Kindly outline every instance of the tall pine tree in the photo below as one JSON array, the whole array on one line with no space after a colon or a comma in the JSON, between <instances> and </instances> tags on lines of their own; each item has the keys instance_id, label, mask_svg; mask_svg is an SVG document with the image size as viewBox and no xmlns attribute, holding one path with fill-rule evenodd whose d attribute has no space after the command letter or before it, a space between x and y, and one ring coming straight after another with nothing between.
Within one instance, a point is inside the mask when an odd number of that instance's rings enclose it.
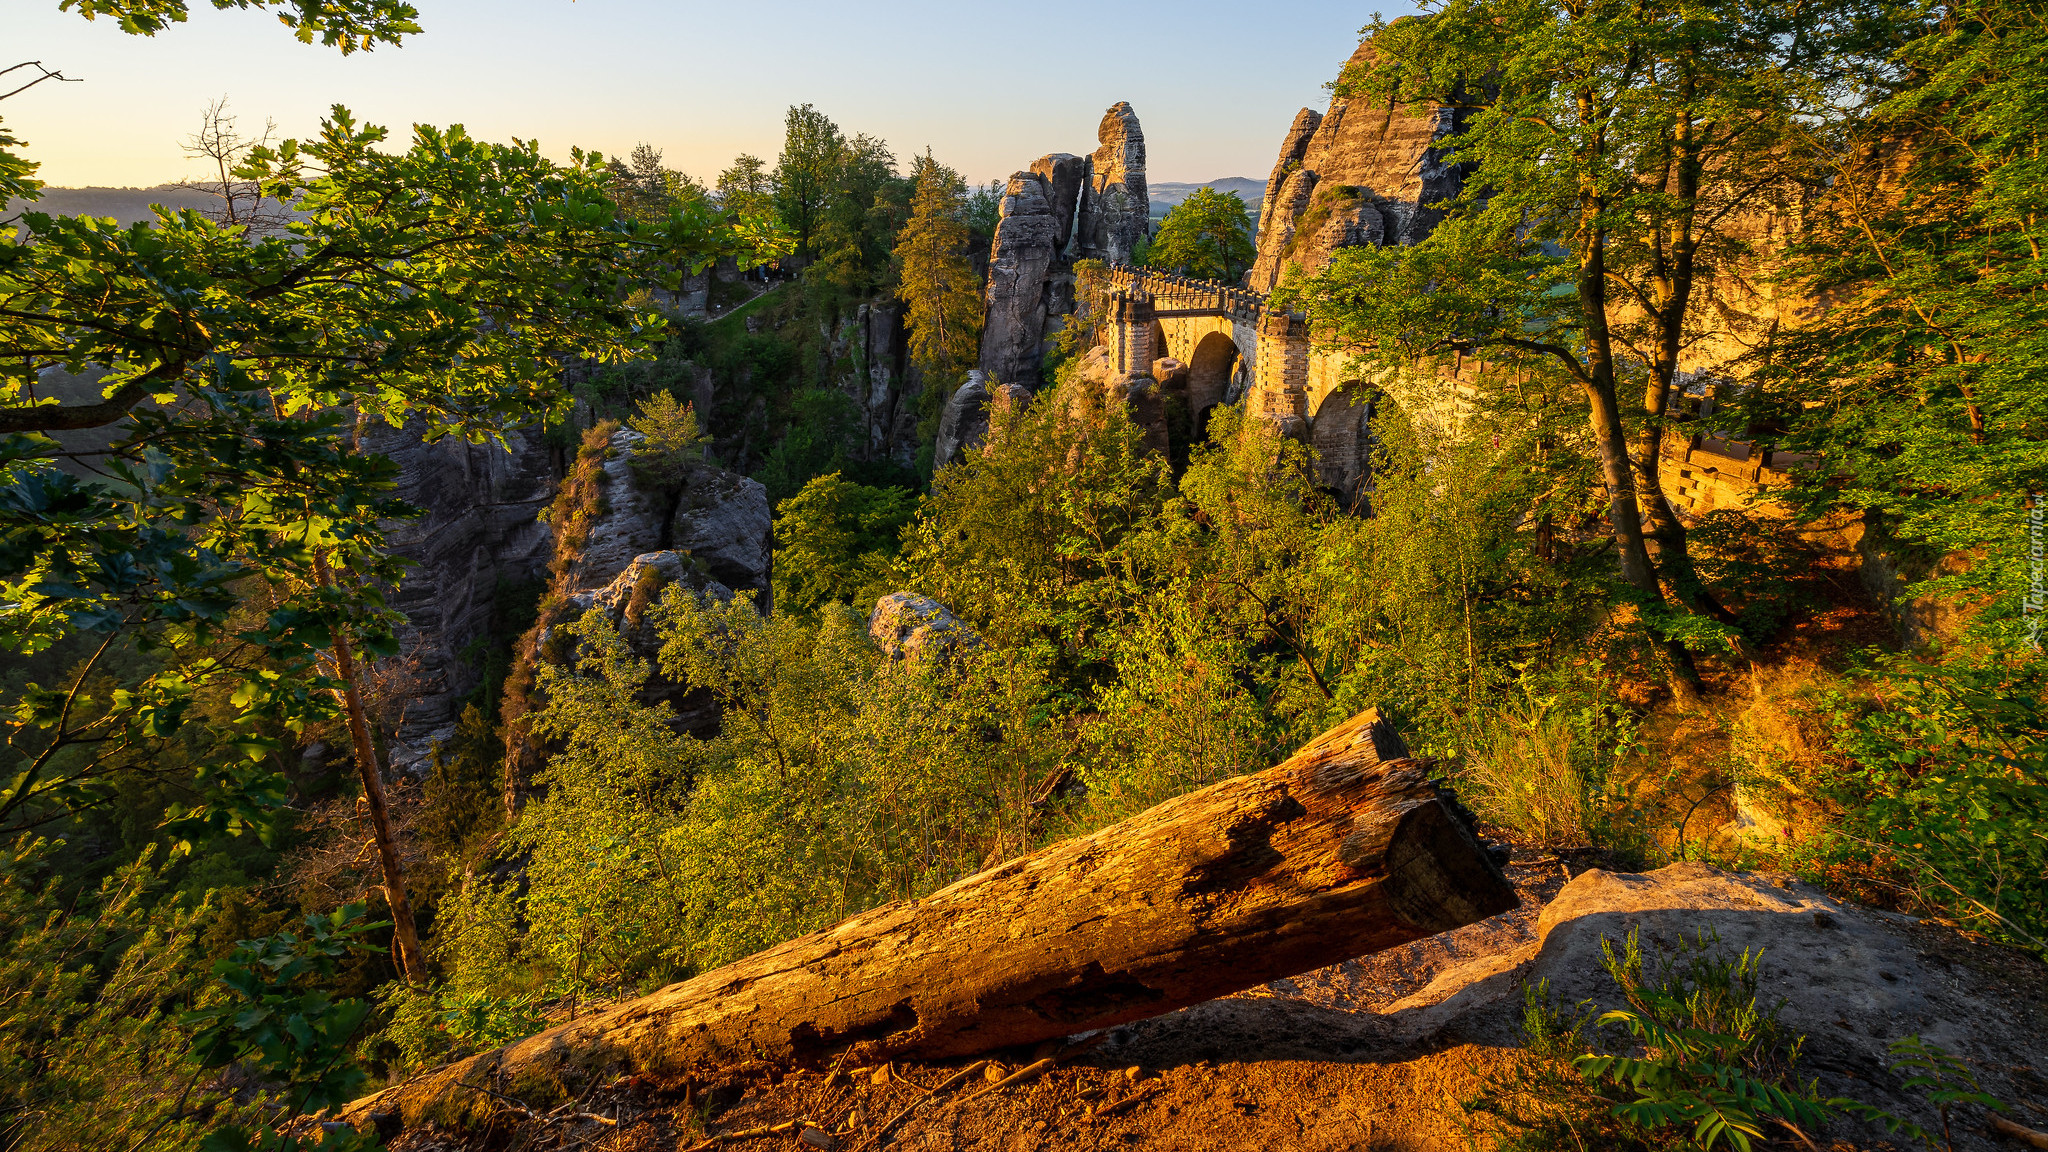
<instances>
[{"instance_id":1,"label":"tall pine tree","mask_svg":"<svg viewBox=\"0 0 2048 1152\"><path fill-rule=\"evenodd\" d=\"M895 251L901 281L896 295L906 305L910 352L913 360L933 383L949 384L975 360L982 316L981 283L966 254L972 237L965 210L965 185L958 173L934 161L928 153L914 160L914 192L910 217L901 232Z\"/></svg>"}]
</instances>

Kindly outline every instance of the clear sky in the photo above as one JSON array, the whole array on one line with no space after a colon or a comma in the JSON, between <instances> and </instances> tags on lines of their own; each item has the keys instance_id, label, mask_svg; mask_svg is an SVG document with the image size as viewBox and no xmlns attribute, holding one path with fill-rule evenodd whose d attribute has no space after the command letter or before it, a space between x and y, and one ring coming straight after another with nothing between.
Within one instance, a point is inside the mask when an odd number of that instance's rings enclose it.
<instances>
[{"instance_id":1,"label":"clear sky","mask_svg":"<svg viewBox=\"0 0 2048 1152\"><path fill-rule=\"evenodd\" d=\"M1152 180L1202 181L1228 176L1265 177L1294 112L1328 105L1325 90L1373 13L1371 6L1310 0L1275 5L1056 0L1033 3L686 0L415 0L425 32L400 47L343 57L332 49L301 45L266 12L219 12L197 0L190 21L151 38L126 36L107 18L92 22L57 10L57 0L0 0L0 66L34 58L86 82L43 85L0 104L0 115L52 185L153 185L193 172L179 148L209 101L225 95L246 129L273 118L286 135L307 135L334 102L385 126L459 122L482 138L537 137L550 155L565 155L570 144L621 154L642 140L662 148L669 165L706 179L744 150L773 161L786 107L809 101L847 130L882 136L902 159L926 148L976 182L1001 177L1050 151L1089 152L1102 111L1118 99L1132 102L1146 131Z\"/></svg>"}]
</instances>

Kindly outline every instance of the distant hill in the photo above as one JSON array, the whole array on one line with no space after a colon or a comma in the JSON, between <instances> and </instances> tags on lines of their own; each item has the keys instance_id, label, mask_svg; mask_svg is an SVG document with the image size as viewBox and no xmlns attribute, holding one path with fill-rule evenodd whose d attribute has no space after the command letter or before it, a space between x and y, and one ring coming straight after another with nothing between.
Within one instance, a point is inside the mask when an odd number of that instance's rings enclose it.
<instances>
[{"instance_id":1,"label":"distant hill","mask_svg":"<svg viewBox=\"0 0 2048 1152\"><path fill-rule=\"evenodd\" d=\"M1265 181L1243 177L1227 177L1203 183L1167 182L1152 182L1148 184L1151 206L1150 215L1155 218L1163 217L1170 208L1179 204L1198 188L1207 187L1225 193L1236 193L1245 202L1255 218L1263 198Z\"/></svg>"},{"instance_id":2,"label":"distant hill","mask_svg":"<svg viewBox=\"0 0 2048 1152\"><path fill-rule=\"evenodd\" d=\"M32 203L9 203L0 216L7 216L26 208L58 215L112 217L124 225L152 219L151 205L158 204L174 209L191 208L200 209L213 207L218 200L205 194L168 186L146 188L98 187L69 188L45 187L40 199Z\"/></svg>"}]
</instances>

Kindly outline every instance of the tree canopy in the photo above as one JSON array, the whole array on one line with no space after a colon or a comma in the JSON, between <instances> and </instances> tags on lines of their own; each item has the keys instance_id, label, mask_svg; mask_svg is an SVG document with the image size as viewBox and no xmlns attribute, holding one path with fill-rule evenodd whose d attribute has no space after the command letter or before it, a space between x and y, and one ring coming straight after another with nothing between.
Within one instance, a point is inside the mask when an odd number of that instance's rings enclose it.
<instances>
[{"instance_id":1,"label":"tree canopy","mask_svg":"<svg viewBox=\"0 0 2048 1152\"><path fill-rule=\"evenodd\" d=\"M1227 283L1238 283L1255 259L1254 228L1246 206L1236 193L1221 193L1209 187L1198 187L1184 201L1170 209L1151 239L1145 262L1150 267L1169 270L1196 278Z\"/></svg>"}]
</instances>

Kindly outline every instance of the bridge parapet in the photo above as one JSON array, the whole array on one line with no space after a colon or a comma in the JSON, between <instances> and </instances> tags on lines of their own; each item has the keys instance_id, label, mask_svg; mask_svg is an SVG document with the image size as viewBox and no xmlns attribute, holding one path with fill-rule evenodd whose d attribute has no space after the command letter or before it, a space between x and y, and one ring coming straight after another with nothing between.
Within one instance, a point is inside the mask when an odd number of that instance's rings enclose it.
<instances>
[{"instance_id":1,"label":"bridge parapet","mask_svg":"<svg viewBox=\"0 0 2048 1152\"><path fill-rule=\"evenodd\" d=\"M1108 282L1112 292L1143 293L1151 297L1156 317L1222 315L1255 322L1266 313L1268 295L1236 286L1113 262L1108 267Z\"/></svg>"}]
</instances>

